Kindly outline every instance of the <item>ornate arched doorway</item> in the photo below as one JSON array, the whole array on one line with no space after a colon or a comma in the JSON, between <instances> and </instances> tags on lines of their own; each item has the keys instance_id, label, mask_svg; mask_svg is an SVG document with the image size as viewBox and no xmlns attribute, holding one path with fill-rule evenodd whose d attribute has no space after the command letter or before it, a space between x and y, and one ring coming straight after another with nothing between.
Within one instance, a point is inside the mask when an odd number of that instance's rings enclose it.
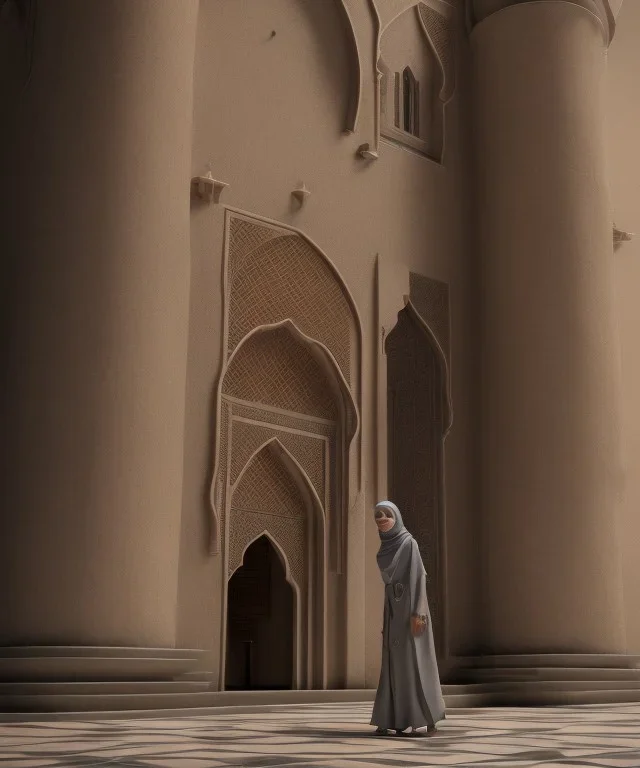
<instances>
[{"instance_id":1,"label":"ornate arched doorway","mask_svg":"<svg viewBox=\"0 0 640 768\"><path fill-rule=\"evenodd\" d=\"M446 652L444 546L444 440L449 422L447 394L447 373L442 353L432 335L409 306L398 314L397 324L386 339L385 348L387 359L387 447L388 495L400 508L407 528L417 540L427 573L427 589L437 654L442 657Z\"/></svg>"},{"instance_id":2,"label":"ornate arched doorway","mask_svg":"<svg viewBox=\"0 0 640 768\"><path fill-rule=\"evenodd\" d=\"M228 617L225 686L227 690L277 689L292 689L295 683L296 597L294 586L288 582L286 562L267 535L262 535L245 550L242 564L230 579L228 590Z\"/></svg>"},{"instance_id":3,"label":"ornate arched doorway","mask_svg":"<svg viewBox=\"0 0 640 768\"><path fill-rule=\"evenodd\" d=\"M361 328L353 301L335 268L320 250L297 231L229 210L226 215L224 356L217 397L217 446L211 496L212 506L211 553L222 555L223 569L220 633L220 688L224 688L227 641L229 579L242 563L242 552L251 541L266 532L287 560L296 601L295 688L338 688L356 679L361 686L364 673L361 630L364 617L361 582L364 548L351 521L362 518L362 456L359 415ZM276 491L298 501L265 505Z\"/></svg>"},{"instance_id":4,"label":"ornate arched doorway","mask_svg":"<svg viewBox=\"0 0 640 768\"><path fill-rule=\"evenodd\" d=\"M252 643L254 661L265 652L257 644L269 638L270 648L279 646L278 635L283 633L292 644L292 672L290 688L323 688L326 656L327 596L326 561L326 528L323 513L311 486L293 457L277 438L270 440L253 455L233 488L229 516L229 581L227 587L227 617L226 656L237 657L239 643ZM292 623L288 626L284 613L266 610L268 581L280 573L273 558L275 552L284 569L284 578L292 594ZM264 599L262 608L258 608L256 594L238 602L238 592L247 575L256 582L263 579L256 590ZM254 674L250 686L256 688L265 687ZM227 676L238 662L228 659L226 665ZM260 628L255 624L254 611L260 611ZM244 571L249 553L249 571ZM261 552L264 559L258 561ZM253 628L254 636L248 636Z\"/></svg>"}]
</instances>

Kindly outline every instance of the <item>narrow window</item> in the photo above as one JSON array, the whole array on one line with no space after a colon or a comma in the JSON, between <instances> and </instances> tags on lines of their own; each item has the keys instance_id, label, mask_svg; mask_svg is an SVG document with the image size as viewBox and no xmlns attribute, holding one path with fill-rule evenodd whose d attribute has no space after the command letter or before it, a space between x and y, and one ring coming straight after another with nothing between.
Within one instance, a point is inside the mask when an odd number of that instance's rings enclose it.
<instances>
[{"instance_id":1,"label":"narrow window","mask_svg":"<svg viewBox=\"0 0 640 768\"><path fill-rule=\"evenodd\" d=\"M419 85L410 68L406 67L403 72L402 81L403 128L406 132L419 137Z\"/></svg>"}]
</instances>

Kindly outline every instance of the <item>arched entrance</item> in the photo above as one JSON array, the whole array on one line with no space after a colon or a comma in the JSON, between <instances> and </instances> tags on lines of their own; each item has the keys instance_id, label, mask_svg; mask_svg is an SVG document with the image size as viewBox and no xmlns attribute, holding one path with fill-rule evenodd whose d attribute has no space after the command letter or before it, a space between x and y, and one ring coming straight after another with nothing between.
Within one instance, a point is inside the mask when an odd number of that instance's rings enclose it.
<instances>
[{"instance_id":1,"label":"arched entrance","mask_svg":"<svg viewBox=\"0 0 640 768\"><path fill-rule=\"evenodd\" d=\"M326 688L327 566L327 535L322 509L309 481L293 457L278 439L271 439L257 451L249 461L232 490L229 514L229 579L226 591L225 659L234 643L234 661L224 663L225 679L229 679L233 687L239 686L238 657L240 644L252 642L254 669L260 654L256 639L248 636L249 631L258 632L256 621L260 624L259 637L269 637L269 648L292 658L292 675L286 674L286 687L298 688ZM242 677L244 686L249 676L252 689L262 688L266 685L253 674ZM293 638L291 655L280 639L282 633ZM267 687L283 687L285 678L280 672L280 682L273 678ZM285 586L292 601L291 622L288 618L289 597L283 597ZM270 598L279 607L277 612L266 611ZM249 665L249 650L244 647L244 664Z\"/></svg>"},{"instance_id":2,"label":"arched entrance","mask_svg":"<svg viewBox=\"0 0 640 768\"><path fill-rule=\"evenodd\" d=\"M245 553L242 566L236 571L230 580L228 590L228 628L225 688L229 690L292 689L294 681L295 603L292 587L287 581L284 564L268 537L263 535L249 546Z\"/></svg>"},{"instance_id":3,"label":"arched entrance","mask_svg":"<svg viewBox=\"0 0 640 768\"><path fill-rule=\"evenodd\" d=\"M223 573L220 630L220 689L225 687L229 579L241 564L245 546L266 532L286 563L288 580L294 589L296 604L295 689L334 688L365 679L361 637L364 615L362 588L364 548L356 521L364 516L359 403L361 388L361 326L353 300L334 266L319 249L296 230L229 210L226 216L224 287L225 311L223 363L217 391L216 452L212 496L211 553L223 555Z\"/></svg>"},{"instance_id":4,"label":"arched entrance","mask_svg":"<svg viewBox=\"0 0 640 768\"><path fill-rule=\"evenodd\" d=\"M418 543L427 574L427 589L437 654L442 657L445 653L444 588L444 439L448 424L446 370L441 353L429 332L408 306L398 314L398 322L387 338L385 345L387 360L388 497L399 506L406 526Z\"/></svg>"}]
</instances>

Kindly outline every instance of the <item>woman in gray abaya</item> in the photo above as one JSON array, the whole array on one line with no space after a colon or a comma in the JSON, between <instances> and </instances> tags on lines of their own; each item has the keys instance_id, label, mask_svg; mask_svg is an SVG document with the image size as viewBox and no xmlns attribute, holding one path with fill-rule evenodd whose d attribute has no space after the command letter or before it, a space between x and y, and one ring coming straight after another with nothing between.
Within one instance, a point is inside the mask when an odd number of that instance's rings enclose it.
<instances>
[{"instance_id":1,"label":"woman in gray abaya","mask_svg":"<svg viewBox=\"0 0 640 768\"><path fill-rule=\"evenodd\" d=\"M380 678L373 710L371 725L377 725L377 734L385 734L392 730L399 734L411 727L415 733L431 735L437 732L436 723L445 718L445 706L441 690L426 591L426 574L416 541L404 526L399 509L392 502L382 501L375 506L375 518L381 541L377 560L385 586L382 664Z\"/></svg>"}]
</instances>

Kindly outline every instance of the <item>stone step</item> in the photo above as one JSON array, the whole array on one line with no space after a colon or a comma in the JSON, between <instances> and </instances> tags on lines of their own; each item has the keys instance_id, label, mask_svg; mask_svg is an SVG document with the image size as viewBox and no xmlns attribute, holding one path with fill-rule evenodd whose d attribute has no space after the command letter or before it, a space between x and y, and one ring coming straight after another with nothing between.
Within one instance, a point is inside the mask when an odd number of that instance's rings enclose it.
<instances>
[{"instance_id":1,"label":"stone step","mask_svg":"<svg viewBox=\"0 0 640 768\"><path fill-rule=\"evenodd\" d=\"M635 668L591 667L580 668L576 667L567 668L557 667L531 668L527 667L483 668L471 668L459 668L450 672L447 677L447 682L458 683L513 682L554 681L640 681L640 669Z\"/></svg>"},{"instance_id":2,"label":"stone step","mask_svg":"<svg viewBox=\"0 0 640 768\"><path fill-rule=\"evenodd\" d=\"M205 656L205 651L193 649L68 646L28 646L12 647L0 647L0 682L80 682L110 681L117 682L140 681L170 681L187 673L196 671Z\"/></svg>"},{"instance_id":3,"label":"stone step","mask_svg":"<svg viewBox=\"0 0 640 768\"><path fill-rule=\"evenodd\" d=\"M69 694L37 695L13 694L0 696L0 720L6 720L5 715L11 717L10 713L92 712L107 711L150 711L170 709L179 712L184 710L191 714L194 709L218 709L222 707L296 705L339 702L373 701L376 691L370 690L253 691L139 694L106 694L98 692L96 683L96 689L92 694L80 695Z\"/></svg>"},{"instance_id":4,"label":"stone step","mask_svg":"<svg viewBox=\"0 0 640 768\"><path fill-rule=\"evenodd\" d=\"M185 681L198 681L212 683L215 678L215 673L212 671L192 671L179 676L176 680Z\"/></svg>"},{"instance_id":5,"label":"stone step","mask_svg":"<svg viewBox=\"0 0 640 768\"><path fill-rule=\"evenodd\" d=\"M640 688L622 689L615 688L595 690L530 690L522 688L508 691L473 693L445 696L446 706L456 709L470 707L527 707L592 705L640 702Z\"/></svg>"},{"instance_id":6,"label":"stone step","mask_svg":"<svg viewBox=\"0 0 640 768\"><path fill-rule=\"evenodd\" d=\"M29 695L40 696L63 695L150 694L208 692L210 683L206 681L180 680L175 681L87 682L18 682L0 683L0 705L4 696L13 695Z\"/></svg>"},{"instance_id":7,"label":"stone step","mask_svg":"<svg viewBox=\"0 0 640 768\"><path fill-rule=\"evenodd\" d=\"M539 680L522 682L506 681L457 684L442 684L443 695L490 693L534 692L541 691L572 691L623 690L640 690L640 679L616 681L602 680L591 681L587 680Z\"/></svg>"},{"instance_id":8,"label":"stone step","mask_svg":"<svg viewBox=\"0 0 640 768\"><path fill-rule=\"evenodd\" d=\"M96 691L87 694L65 693L41 694L2 694L0 700L1 720L18 719L24 714L45 714L66 712L85 713L114 712L178 712L185 716L201 710L217 711L220 707L297 705L338 702L373 702L375 690L213 692L149 693L109 693ZM467 707L532 706L640 702L640 686L622 687L614 682L605 687L575 687L569 690L559 685L511 685L507 683L479 688L475 686L447 686L444 691L446 704L451 708Z\"/></svg>"},{"instance_id":9,"label":"stone step","mask_svg":"<svg viewBox=\"0 0 640 768\"><path fill-rule=\"evenodd\" d=\"M143 708L140 698L128 700L132 707L122 707L122 697L101 697L101 708L57 709L50 704L48 708L29 709L16 712L0 712L0 722L23 722L85 720L156 719L221 715L237 715L253 713L258 706L261 712L277 712L284 706L302 707L319 703L350 702L356 705L371 706L376 691L342 691L246 692L235 694L196 694L190 696L190 705L186 707L184 701L177 701L174 695L156 696L147 708ZM526 707L594 705L610 704L640 701L640 690L557 691L482 693L462 693L445 695L445 703L449 710L471 710L478 707L522 706ZM74 703L67 697L65 705ZM136 702L141 708L132 708Z\"/></svg>"},{"instance_id":10,"label":"stone step","mask_svg":"<svg viewBox=\"0 0 640 768\"><path fill-rule=\"evenodd\" d=\"M126 658L118 657L62 656L58 657L44 656L40 657L26 657L0 658L0 682L65 682L102 680L107 681L141 681L145 680L170 681L198 666L199 660L188 658L157 658L144 657Z\"/></svg>"},{"instance_id":11,"label":"stone step","mask_svg":"<svg viewBox=\"0 0 640 768\"><path fill-rule=\"evenodd\" d=\"M527 654L485 655L452 657L448 660L454 667L475 668L548 668L552 667L573 668L640 668L640 656L620 654L566 654L551 653L547 654Z\"/></svg>"},{"instance_id":12,"label":"stone step","mask_svg":"<svg viewBox=\"0 0 640 768\"><path fill-rule=\"evenodd\" d=\"M32 658L55 657L69 657L124 658L128 659L137 658L192 659L200 659L205 652L198 649L162 648L132 647L126 646L0 646L0 658L16 658L27 657Z\"/></svg>"}]
</instances>

